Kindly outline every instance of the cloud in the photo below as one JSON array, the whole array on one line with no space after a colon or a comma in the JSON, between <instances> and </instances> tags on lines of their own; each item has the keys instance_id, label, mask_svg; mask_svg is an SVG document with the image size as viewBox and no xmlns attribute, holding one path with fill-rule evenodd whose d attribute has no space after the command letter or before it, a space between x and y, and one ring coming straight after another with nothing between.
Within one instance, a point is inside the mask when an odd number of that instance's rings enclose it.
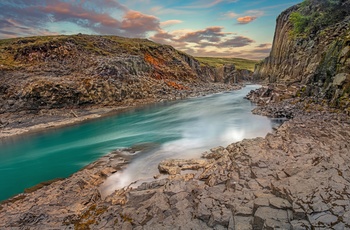
<instances>
[{"instance_id":1,"label":"cloud","mask_svg":"<svg viewBox=\"0 0 350 230\"><path fill-rule=\"evenodd\" d=\"M209 27L203 30L193 31L195 32L190 32L184 35L177 39L178 41L187 42L199 43L204 40L211 42L219 42L221 37L224 37L227 33L222 32L223 27L215 26L211 27Z\"/></svg>"},{"instance_id":2,"label":"cloud","mask_svg":"<svg viewBox=\"0 0 350 230\"><path fill-rule=\"evenodd\" d=\"M178 20L166 20L168 21L161 22L160 25L162 28L167 27L173 25L182 23L184 21Z\"/></svg>"},{"instance_id":3,"label":"cloud","mask_svg":"<svg viewBox=\"0 0 350 230\"><path fill-rule=\"evenodd\" d=\"M229 12L224 15L229 18L234 18L239 17L239 14L233 12Z\"/></svg>"},{"instance_id":4,"label":"cloud","mask_svg":"<svg viewBox=\"0 0 350 230\"><path fill-rule=\"evenodd\" d=\"M177 36L176 33L183 33L178 31L176 32L168 33L168 32L161 30L160 30L152 36L150 38L152 41L163 44L170 45L183 51L184 51L189 48L187 46L189 43L177 40Z\"/></svg>"},{"instance_id":5,"label":"cloud","mask_svg":"<svg viewBox=\"0 0 350 230\"><path fill-rule=\"evenodd\" d=\"M99 24L103 26L112 27L116 27L120 26L120 22L116 19L105 13L96 13L95 11L86 9L81 6L77 5L72 5L71 3L54 1L56 4L49 4L45 6L36 7L41 11L52 15L56 21L71 21L76 22L79 20L86 20L88 21L87 25Z\"/></svg>"},{"instance_id":6,"label":"cloud","mask_svg":"<svg viewBox=\"0 0 350 230\"><path fill-rule=\"evenodd\" d=\"M269 52L270 54L271 48L265 48L263 49L257 49L253 50L254 53L259 54L264 54L265 57L268 56Z\"/></svg>"},{"instance_id":7,"label":"cloud","mask_svg":"<svg viewBox=\"0 0 350 230\"><path fill-rule=\"evenodd\" d=\"M241 14L238 14L234 12L230 11L225 14L224 13L225 18L237 18L237 20L238 24L242 24L241 25L250 23L251 22L264 15L265 15L265 12L261 10L248 10Z\"/></svg>"},{"instance_id":8,"label":"cloud","mask_svg":"<svg viewBox=\"0 0 350 230\"><path fill-rule=\"evenodd\" d=\"M222 0L214 0L207 3L207 1L204 1L203 0L195 2L190 5L184 6L179 8L192 9L203 9L210 8L224 1Z\"/></svg>"},{"instance_id":9,"label":"cloud","mask_svg":"<svg viewBox=\"0 0 350 230\"><path fill-rule=\"evenodd\" d=\"M56 35L59 33L53 32L52 32L44 28L38 28L28 27L25 25L15 20L11 19L0 19L0 37L6 38L10 38L15 37L26 35L28 36L47 35Z\"/></svg>"},{"instance_id":10,"label":"cloud","mask_svg":"<svg viewBox=\"0 0 350 230\"><path fill-rule=\"evenodd\" d=\"M100 4L105 8L116 8L124 11L128 11L128 8L123 5L119 3L115 0L102 0L102 2Z\"/></svg>"},{"instance_id":11,"label":"cloud","mask_svg":"<svg viewBox=\"0 0 350 230\"><path fill-rule=\"evenodd\" d=\"M218 47L241 47L251 45L249 44L254 43L254 40L251 39L243 36L235 36L235 37L228 39L219 44L218 43Z\"/></svg>"},{"instance_id":12,"label":"cloud","mask_svg":"<svg viewBox=\"0 0 350 230\"><path fill-rule=\"evenodd\" d=\"M157 32L157 33L150 37L150 39L160 43L164 43L168 44L172 43L184 45L185 44L189 45L202 48L210 46L220 48L224 48L241 47L249 45L255 42L255 41L247 37L241 36L236 36L232 33L223 32L223 27L213 26L214 27L209 27L202 30L192 31L178 31L170 33L161 30Z\"/></svg>"},{"instance_id":13,"label":"cloud","mask_svg":"<svg viewBox=\"0 0 350 230\"><path fill-rule=\"evenodd\" d=\"M271 44L255 44L254 40L248 37L241 36L232 32L226 32L224 27L220 26L213 26L201 29L194 30L190 28L172 31L167 31L168 27L181 23L185 23L176 17L172 20L161 21L156 15L167 14L185 15L193 14L193 9L199 10L210 11L212 7L230 3L234 4L238 0L199 0L193 1L184 6L167 8L164 6L154 6L147 11L142 12L131 9L122 4L117 0L100 0L96 1L90 0L13 0L9 1L0 1L0 38L6 38L22 36L48 35L60 33L69 34L78 33L107 34L130 37L145 37L159 43L171 45L176 48L194 55L203 56L246 56L250 55L256 59L267 55L271 48ZM260 10L249 10L240 15L232 11L225 14L225 18L236 18L240 24L246 24L265 14ZM145 4L151 0L139 0L137 4L141 1Z\"/></svg>"},{"instance_id":14,"label":"cloud","mask_svg":"<svg viewBox=\"0 0 350 230\"><path fill-rule=\"evenodd\" d=\"M237 35L233 33L227 33L223 32L224 27L214 26L215 27L210 27L200 30L193 31L185 30L181 30L170 32L163 31L159 31L149 38L152 40L159 43L171 45L176 48L195 56L204 56L231 57L237 54L242 54L236 52L236 49L239 48L247 47L256 42L252 39L247 37Z\"/></svg>"},{"instance_id":15,"label":"cloud","mask_svg":"<svg viewBox=\"0 0 350 230\"><path fill-rule=\"evenodd\" d=\"M249 11L245 11L244 14L245 15L252 15L256 17L261 17L265 15L265 12L262 10L247 10Z\"/></svg>"},{"instance_id":16,"label":"cloud","mask_svg":"<svg viewBox=\"0 0 350 230\"><path fill-rule=\"evenodd\" d=\"M258 18L254 16L243 16L245 17L241 17L237 18L238 24L247 24L255 20L256 19Z\"/></svg>"},{"instance_id":17,"label":"cloud","mask_svg":"<svg viewBox=\"0 0 350 230\"><path fill-rule=\"evenodd\" d=\"M271 48L272 44L270 43L263 43L265 44L260 44L255 47L259 48Z\"/></svg>"},{"instance_id":18,"label":"cloud","mask_svg":"<svg viewBox=\"0 0 350 230\"><path fill-rule=\"evenodd\" d=\"M49 0L51 1L35 0L15 0L8 2L0 2L0 6L2 13L0 16L0 20L2 20L3 24L0 23L0 30L4 30L6 20L11 20L20 21L23 26L31 29L31 31L46 31L49 22L52 26L56 23L74 23L74 31L66 31L69 33L77 33L77 27L88 29L91 33L104 34L109 34L134 37L146 37L149 32L160 30L161 26L158 18L154 16L131 10L118 2L117 0L82 1ZM20 30L17 29L14 33L14 36L24 36L33 35L24 29ZM121 15L121 19L114 16L117 11ZM43 33L38 32L38 35Z\"/></svg>"},{"instance_id":19,"label":"cloud","mask_svg":"<svg viewBox=\"0 0 350 230\"><path fill-rule=\"evenodd\" d=\"M203 0L195 2L190 5L188 5L181 8L194 9L204 9L213 7L221 3L235 3L239 1L240 0L211 0L209 3L208 0Z\"/></svg>"},{"instance_id":20,"label":"cloud","mask_svg":"<svg viewBox=\"0 0 350 230\"><path fill-rule=\"evenodd\" d=\"M146 15L136 11L128 11L124 16L121 25L120 29L127 31L127 33L130 33L137 36L145 36L146 33L150 31L159 31L160 29L160 23L158 18L154 16L150 15Z\"/></svg>"},{"instance_id":21,"label":"cloud","mask_svg":"<svg viewBox=\"0 0 350 230\"><path fill-rule=\"evenodd\" d=\"M171 39L175 38L174 37L174 35L172 35L164 31L160 31L151 37L155 40Z\"/></svg>"}]
</instances>

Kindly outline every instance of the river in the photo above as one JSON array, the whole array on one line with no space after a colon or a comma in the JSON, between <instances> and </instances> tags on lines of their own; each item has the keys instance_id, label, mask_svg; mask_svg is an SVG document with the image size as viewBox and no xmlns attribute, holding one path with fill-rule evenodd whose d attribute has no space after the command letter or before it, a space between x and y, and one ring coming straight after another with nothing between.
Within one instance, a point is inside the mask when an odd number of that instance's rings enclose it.
<instances>
[{"instance_id":1,"label":"river","mask_svg":"<svg viewBox=\"0 0 350 230\"><path fill-rule=\"evenodd\" d=\"M164 158L190 158L199 157L204 151L217 146L226 146L233 142L239 141L245 138L262 137L272 130L275 122L265 117L259 116L250 113L255 106L243 97L250 91L259 87L255 85L249 85L240 90L171 102L150 105L143 108L133 109L121 114L76 125L34 134L0 140L0 201L16 194L21 193L24 189L44 181L68 176L102 156L116 149L130 147L137 144L146 143L153 147L144 155L135 159L124 172L108 179L109 183L109 189L125 186L136 180L150 178L157 173L157 164Z\"/></svg>"}]
</instances>

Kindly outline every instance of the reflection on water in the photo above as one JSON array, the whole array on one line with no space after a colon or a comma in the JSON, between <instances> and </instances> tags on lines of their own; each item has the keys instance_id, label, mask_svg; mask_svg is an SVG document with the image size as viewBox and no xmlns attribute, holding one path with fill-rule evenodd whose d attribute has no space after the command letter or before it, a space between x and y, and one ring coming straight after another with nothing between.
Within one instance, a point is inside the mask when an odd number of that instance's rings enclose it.
<instances>
[{"instance_id":1,"label":"reflection on water","mask_svg":"<svg viewBox=\"0 0 350 230\"><path fill-rule=\"evenodd\" d=\"M252 89L258 86L248 86L241 90L196 98L188 99L181 101L149 106L142 109L138 109L114 116L70 127L64 128L30 136L25 136L19 139L10 139L0 142L0 200L5 199L12 195L23 191L23 189L44 181L59 177L66 177L100 157L116 149L129 147L139 143L152 143L153 147L141 152L137 158L129 165L125 171L110 177L105 185L105 190L113 191L114 189L129 185L131 182L142 179L146 180L158 174L157 165L164 158L190 158L199 157L201 153L215 146L225 146L233 142L252 137L265 136L267 132L271 131L273 125L270 120L264 117L254 115L250 112L254 106L248 101L242 98Z\"/></svg>"}]
</instances>

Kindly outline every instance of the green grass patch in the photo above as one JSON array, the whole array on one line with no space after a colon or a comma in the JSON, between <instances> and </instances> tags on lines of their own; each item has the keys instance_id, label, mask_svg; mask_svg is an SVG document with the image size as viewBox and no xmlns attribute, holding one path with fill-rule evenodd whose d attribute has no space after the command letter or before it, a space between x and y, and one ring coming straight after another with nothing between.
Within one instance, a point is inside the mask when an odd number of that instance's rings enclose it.
<instances>
[{"instance_id":1,"label":"green grass patch","mask_svg":"<svg viewBox=\"0 0 350 230\"><path fill-rule=\"evenodd\" d=\"M219 67L228 64L234 64L236 68L236 69L240 70L241 69L246 69L252 71L254 71L255 66L258 62L259 61L239 58L226 58L208 57L194 57L202 64L208 65L214 67Z\"/></svg>"},{"instance_id":2,"label":"green grass patch","mask_svg":"<svg viewBox=\"0 0 350 230\"><path fill-rule=\"evenodd\" d=\"M299 3L299 8L295 11L290 14L289 20L293 26L293 29L290 33L291 36L295 38L300 37L305 37L312 33L316 33L319 31L321 31L329 26L341 21L350 14L350 9L343 0L304 0L300 5Z\"/></svg>"},{"instance_id":3,"label":"green grass patch","mask_svg":"<svg viewBox=\"0 0 350 230\"><path fill-rule=\"evenodd\" d=\"M25 37L8 39L0 39L0 69L13 69L27 64L32 65L34 61L26 62L26 60L30 54L36 52L51 55L64 55L63 58L67 55L71 55L72 58L78 53L86 55L99 55L106 56L126 53L134 55L142 54L156 49L162 45L158 44L146 39L132 38L126 38L115 36L108 36L90 35L78 34L76 35L66 35L44 36ZM35 59L37 61L44 61Z\"/></svg>"}]
</instances>

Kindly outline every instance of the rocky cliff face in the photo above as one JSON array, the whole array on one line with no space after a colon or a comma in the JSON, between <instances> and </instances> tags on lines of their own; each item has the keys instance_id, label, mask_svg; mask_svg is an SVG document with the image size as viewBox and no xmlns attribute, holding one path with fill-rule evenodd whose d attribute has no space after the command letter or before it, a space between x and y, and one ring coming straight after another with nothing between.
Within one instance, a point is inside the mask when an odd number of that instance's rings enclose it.
<instances>
[{"instance_id":1,"label":"rocky cliff face","mask_svg":"<svg viewBox=\"0 0 350 230\"><path fill-rule=\"evenodd\" d=\"M252 72L246 69L236 69L235 65L231 64L227 65L228 64L219 67L205 66L201 66L202 73L204 76L208 76L211 81L216 82L222 82L228 84L233 84L245 82L250 81L252 81Z\"/></svg>"},{"instance_id":2,"label":"rocky cliff face","mask_svg":"<svg viewBox=\"0 0 350 230\"><path fill-rule=\"evenodd\" d=\"M0 40L0 113L24 111L37 111L43 109L66 108L72 108L90 105L127 105L138 100L154 101L172 98L181 98L207 82L214 82L213 76L207 75L196 59L169 46L157 44L147 40L139 39L130 39L112 36L89 36L80 34L72 36L41 37L4 40Z\"/></svg>"},{"instance_id":3,"label":"rocky cliff face","mask_svg":"<svg viewBox=\"0 0 350 230\"><path fill-rule=\"evenodd\" d=\"M270 55L257 67L254 74L256 78L265 80L271 83L278 82L278 83L299 84L304 86L299 94L302 96L313 96L320 101L325 100L335 107L345 108L349 108L350 78L350 29L349 25L350 19L350 1L332 1L337 3L338 10L341 14L334 12L327 12L326 8L319 9L324 4L330 4L330 1L319 1L307 0L301 4L292 7L281 13L281 15L277 18L277 22L273 45ZM327 14L330 18L331 24L324 24L318 22L320 21L327 21L316 14ZM296 34L297 25L302 29L308 27L303 33ZM292 21L293 14L300 17ZM332 21L333 14L339 16ZM302 20L309 20L308 24ZM303 21L305 25L300 25ZM303 16L303 14L312 16Z\"/></svg>"}]
</instances>

